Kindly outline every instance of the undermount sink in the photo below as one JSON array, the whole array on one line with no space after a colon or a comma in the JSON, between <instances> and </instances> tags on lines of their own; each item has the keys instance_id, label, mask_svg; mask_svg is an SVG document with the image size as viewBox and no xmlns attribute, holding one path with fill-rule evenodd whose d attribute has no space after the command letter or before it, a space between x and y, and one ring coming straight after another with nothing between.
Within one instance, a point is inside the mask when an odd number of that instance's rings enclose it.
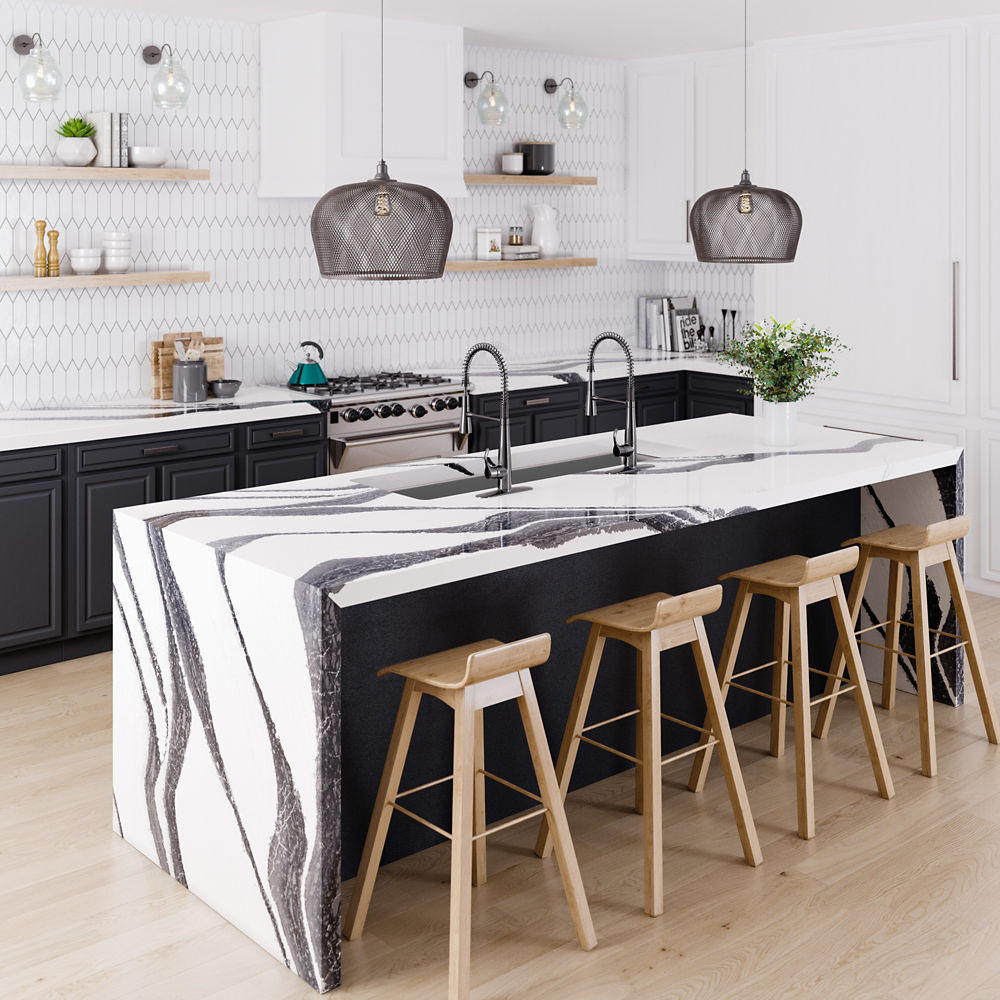
<instances>
[{"instance_id":1,"label":"undermount sink","mask_svg":"<svg viewBox=\"0 0 1000 1000\"><path fill-rule=\"evenodd\" d=\"M361 484L381 489L416 500L434 500L474 493L491 493L491 483L482 474L483 464L482 455L451 459L442 464L372 477L366 481L358 480ZM566 476L592 472L621 473L622 461L606 453L547 464L518 468L516 463L513 472L514 492L527 484ZM639 455L639 461L649 461L649 456ZM434 477L434 481L427 482L428 477Z\"/></svg>"}]
</instances>

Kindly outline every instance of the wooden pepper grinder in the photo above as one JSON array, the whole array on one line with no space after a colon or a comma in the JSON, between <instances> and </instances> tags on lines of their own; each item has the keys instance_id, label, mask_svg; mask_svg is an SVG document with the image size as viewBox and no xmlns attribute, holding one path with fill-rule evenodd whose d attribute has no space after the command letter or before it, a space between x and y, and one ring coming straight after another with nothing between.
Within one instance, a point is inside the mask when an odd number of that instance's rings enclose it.
<instances>
[{"instance_id":1,"label":"wooden pepper grinder","mask_svg":"<svg viewBox=\"0 0 1000 1000\"><path fill-rule=\"evenodd\" d=\"M48 236L50 247L47 260L48 272L48 277L60 277L60 260L58 248L58 240L60 233L53 229L48 231Z\"/></svg>"},{"instance_id":2,"label":"wooden pepper grinder","mask_svg":"<svg viewBox=\"0 0 1000 1000\"><path fill-rule=\"evenodd\" d=\"M37 243L34 258L34 277L39 278L48 276L48 259L45 247L45 232L47 224L45 220L38 220L34 223L37 235Z\"/></svg>"}]
</instances>

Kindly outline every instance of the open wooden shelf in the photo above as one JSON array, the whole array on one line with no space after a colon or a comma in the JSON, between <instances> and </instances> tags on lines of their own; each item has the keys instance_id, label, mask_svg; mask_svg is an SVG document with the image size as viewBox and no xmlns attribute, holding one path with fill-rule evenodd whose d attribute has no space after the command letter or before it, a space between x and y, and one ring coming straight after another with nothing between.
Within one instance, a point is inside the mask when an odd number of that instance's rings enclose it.
<instances>
[{"instance_id":1,"label":"open wooden shelf","mask_svg":"<svg viewBox=\"0 0 1000 1000\"><path fill-rule=\"evenodd\" d=\"M466 185L559 185L596 186L598 180L596 176L578 176L553 174L549 175L530 175L526 174L512 175L499 173L473 174L466 173L464 178Z\"/></svg>"},{"instance_id":2,"label":"open wooden shelf","mask_svg":"<svg viewBox=\"0 0 1000 1000\"><path fill-rule=\"evenodd\" d=\"M122 274L68 275L52 278L38 278L25 274L0 276L0 292L45 291L56 291L65 289L99 287L127 287L153 285L201 283L211 280L208 271L133 271Z\"/></svg>"},{"instance_id":3,"label":"open wooden shelf","mask_svg":"<svg viewBox=\"0 0 1000 1000\"><path fill-rule=\"evenodd\" d=\"M460 272L495 271L589 267L597 266L597 257L557 257L559 256L529 260L513 261L487 261L463 259L455 259L447 261L445 271Z\"/></svg>"},{"instance_id":4,"label":"open wooden shelf","mask_svg":"<svg viewBox=\"0 0 1000 1000\"><path fill-rule=\"evenodd\" d=\"M149 168L130 167L126 168L102 167L70 167L51 165L0 165L0 180L85 180L160 181L210 180L210 170L169 167Z\"/></svg>"}]
</instances>

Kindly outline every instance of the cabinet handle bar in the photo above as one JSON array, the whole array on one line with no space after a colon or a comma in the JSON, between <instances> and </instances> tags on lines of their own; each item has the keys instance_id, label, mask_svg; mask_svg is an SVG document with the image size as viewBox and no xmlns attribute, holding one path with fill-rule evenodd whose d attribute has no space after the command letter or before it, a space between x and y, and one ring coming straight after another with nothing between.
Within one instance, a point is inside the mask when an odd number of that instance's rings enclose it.
<instances>
[{"instance_id":1,"label":"cabinet handle bar","mask_svg":"<svg viewBox=\"0 0 1000 1000\"><path fill-rule=\"evenodd\" d=\"M291 438L304 436L306 430L302 428L298 428L294 429L271 431L270 436L272 440Z\"/></svg>"},{"instance_id":2,"label":"cabinet handle bar","mask_svg":"<svg viewBox=\"0 0 1000 1000\"><path fill-rule=\"evenodd\" d=\"M177 453L182 450L181 445L175 444L170 445L142 448L142 456L150 456Z\"/></svg>"}]
</instances>

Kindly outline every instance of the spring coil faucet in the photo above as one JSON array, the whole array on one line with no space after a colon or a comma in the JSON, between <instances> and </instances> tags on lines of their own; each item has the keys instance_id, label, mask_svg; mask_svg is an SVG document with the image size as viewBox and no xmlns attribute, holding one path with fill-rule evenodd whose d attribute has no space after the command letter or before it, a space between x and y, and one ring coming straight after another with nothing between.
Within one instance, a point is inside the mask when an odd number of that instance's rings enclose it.
<instances>
[{"instance_id":1,"label":"spring coil faucet","mask_svg":"<svg viewBox=\"0 0 1000 1000\"><path fill-rule=\"evenodd\" d=\"M634 372L634 359L629 346L622 336L614 332L607 331L600 334L594 339L590 347L587 367L588 377L585 410L587 417L596 416L596 405L598 401L620 404L624 401L594 396L594 360L597 347L606 339L618 343L625 355L627 362L627 380L625 405L626 409L625 438L623 443L619 443L615 431L613 433L613 454L623 459L623 471L635 471L637 459Z\"/></svg>"},{"instance_id":2,"label":"spring coil faucet","mask_svg":"<svg viewBox=\"0 0 1000 1000\"><path fill-rule=\"evenodd\" d=\"M496 463L490 460L488 449L484 449L484 477L496 481L497 494L510 493L512 486L512 460L510 448L509 415L509 386L507 366L501 353L495 346L481 341L470 348L464 358L460 432L467 436L470 432L472 419L493 421L500 424L500 435ZM495 359L501 378L501 406L499 418L471 412L469 404L469 374L471 362L476 355L483 352L488 353Z\"/></svg>"}]
</instances>

